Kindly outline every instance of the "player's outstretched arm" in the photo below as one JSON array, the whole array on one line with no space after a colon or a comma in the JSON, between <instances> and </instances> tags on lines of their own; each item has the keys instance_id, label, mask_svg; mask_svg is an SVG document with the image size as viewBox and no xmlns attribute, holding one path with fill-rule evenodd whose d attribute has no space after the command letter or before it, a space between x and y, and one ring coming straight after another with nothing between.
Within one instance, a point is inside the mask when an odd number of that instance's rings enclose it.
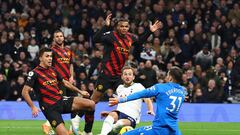
<instances>
[{"instance_id":1,"label":"player's outstretched arm","mask_svg":"<svg viewBox=\"0 0 240 135\"><path fill-rule=\"evenodd\" d=\"M90 96L88 92L86 91L82 91L80 90L69 82L69 81L63 79L63 81L62 81L65 87L67 87L67 88L80 94L84 97L89 97Z\"/></svg>"},{"instance_id":2,"label":"player's outstretched arm","mask_svg":"<svg viewBox=\"0 0 240 135\"><path fill-rule=\"evenodd\" d=\"M40 109L36 107L33 103L29 94L29 92L33 89L27 85L24 85L22 92L22 95L25 100L31 109L33 118L34 117L37 117L39 112L40 112Z\"/></svg>"},{"instance_id":3,"label":"player's outstretched arm","mask_svg":"<svg viewBox=\"0 0 240 135\"><path fill-rule=\"evenodd\" d=\"M155 85L151 87L146 89L132 94L126 97L122 98L110 98L109 101L109 106L113 106L119 103L122 103L138 99L143 98L147 98L155 96L159 94L157 89L156 86L157 85Z\"/></svg>"},{"instance_id":4,"label":"player's outstretched arm","mask_svg":"<svg viewBox=\"0 0 240 135\"><path fill-rule=\"evenodd\" d=\"M150 23L149 28L150 29L146 29L146 31L142 35L137 38L139 39L135 39L137 40L133 43L134 47L136 45L141 45L145 43L150 35L157 30L163 27L163 25L161 21L157 20L152 26Z\"/></svg>"}]
</instances>

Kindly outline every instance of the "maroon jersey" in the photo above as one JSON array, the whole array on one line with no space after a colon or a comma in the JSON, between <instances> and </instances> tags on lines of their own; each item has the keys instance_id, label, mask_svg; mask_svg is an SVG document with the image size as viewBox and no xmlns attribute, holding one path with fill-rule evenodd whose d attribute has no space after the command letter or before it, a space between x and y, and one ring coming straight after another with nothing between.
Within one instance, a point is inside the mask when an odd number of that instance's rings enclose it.
<instances>
[{"instance_id":1,"label":"maroon jersey","mask_svg":"<svg viewBox=\"0 0 240 135\"><path fill-rule=\"evenodd\" d=\"M60 82L64 79L56 72L56 70L52 67L47 68L47 69L40 66L38 66L29 72L26 84L27 85L33 88L38 98L39 104L42 105L47 105L47 106L55 104L58 100L62 99L61 92L60 90L59 92L58 82Z\"/></svg>"},{"instance_id":2,"label":"maroon jersey","mask_svg":"<svg viewBox=\"0 0 240 135\"><path fill-rule=\"evenodd\" d=\"M109 76L121 76L121 71L125 63L128 59L129 53L132 45L141 45L146 41L150 34L151 34L149 30L143 35L139 37L139 39L136 38L133 34L129 33L125 34L124 36L120 36L116 31L108 31L106 27L104 27L94 35L94 42L101 42L104 46L104 54L101 67L102 73Z\"/></svg>"},{"instance_id":3,"label":"maroon jersey","mask_svg":"<svg viewBox=\"0 0 240 135\"><path fill-rule=\"evenodd\" d=\"M62 48L60 46L56 45L55 44L52 48L53 56L53 66L57 71L65 80L69 80L71 74L70 73L70 65L72 62L72 54L70 49L66 47Z\"/></svg>"}]
</instances>

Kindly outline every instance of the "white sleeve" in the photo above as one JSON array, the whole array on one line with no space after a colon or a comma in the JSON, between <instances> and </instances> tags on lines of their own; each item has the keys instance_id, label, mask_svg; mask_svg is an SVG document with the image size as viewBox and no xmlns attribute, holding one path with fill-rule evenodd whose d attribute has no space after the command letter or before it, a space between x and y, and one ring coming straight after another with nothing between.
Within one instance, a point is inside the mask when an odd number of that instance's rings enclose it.
<instances>
[{"instance_id":1,"label":"white sleeve","mask_svg":"<svg viewBox=\"0 0 240 135\"><path fill-rule=\"evenodd\" d=\"M146 89L145 88L140 82L139 84L138 88L139 86L139 91Z\"/></svg>"},{"instance_id":2,"label":"white sleeve","mask_svg":"<svg viewBox=\"0 0 240 135\"><path fill-rule=\"evenodd\" d=\"M119 95L120 91L120 86L122 85L119 85L116 90L116 94Z\"/></svg>"}]
</instances>

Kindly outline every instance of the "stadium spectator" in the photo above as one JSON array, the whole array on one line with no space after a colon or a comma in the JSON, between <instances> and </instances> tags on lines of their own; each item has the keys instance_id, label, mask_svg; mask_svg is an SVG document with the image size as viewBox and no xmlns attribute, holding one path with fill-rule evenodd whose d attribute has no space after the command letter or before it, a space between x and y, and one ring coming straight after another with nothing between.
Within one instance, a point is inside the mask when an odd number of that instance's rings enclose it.
<instances>
[{"instance_id":1,"label":"stadium spectator","mask_svg":"<svg viewBox=\"0 0 240 135\"><path fill-rule=\"evenodd\" d=\"M139 71L138 76L138 82L142 84L143 86L147 88L157 83L157 76L156 71L152 69L152 63L149 59L147 62L146 60L145 67L143 69Z\"/></svg>"},{"instance_id":2,"label":"stadium spectator","mask_svg":"<svg viewBox=\"0 0 240 135\"><path fill-rule=\"evenodd\" d=\"M213 57L211 53L208 48L210 46L204 46L202 50L197 53L195 59L195 63L201 66L201 67L204 71L210 68L213 63Z\"/></svg>"},{"instance_id":3,"label":"stadium spectator","mask_svg":"<svg viewBox=\"0 0 240 135\"><path fill-rule=\"evenodd\" d=\"M205 102L208 103L218 103L222 101L221 98L221 91L222 89L217 87L216 82L214 79L210 79L208 82L208 84L207 88L203 88L203 95L205 99Z\"/></svg>"},{"instance_id":4,"label":"stadium spectator","mask_svg":"<svg viewBox=\"0 0 240 135\"><path fill-rule=\"evenodd\" d=\"M149 60L155 60L156 54L156 52L152 47L151 43L147 42L148 43L145 43L143 50L140 55L140 56L144 61Z\"/></svg>"},{"instance_id":5,"label":"stadium spectator","mask_svg":"<svg viewBox=\"0 0 240 135\"><path fill-rule=\"evenodd\" d=\"M12 86L11 87L9 91L9 98L6 100L13 101L22 101L22 97L21 93L24 85L25 83L25 77L23 76L18 76L18 77L16 82L17 83Z\"/></svg>"},{"instance_id":6,"label":"stadium spectator","mask_svg":"<svg viewBox=\"0 0 240 135\"><path fill-rule=\"evenodd\" d=\"M32 38L30 41L30 43L27 48L27 50L30 54L31 58L30 61L36 60L35 59L39 51L39 45L35 44L37 43L36 40L37 39Z\"/></svg>"},{"instance_id":7,"label":"stadium spectator","mask_svg":"<svg viewBox=\"0 0 240 135\"><path fill-rule=\"evenodd\" d=\"M6 101L8 98L10 90L10 85L3 74L1 72L0 74L0 101Z\"/></svg>"}]
</instances>

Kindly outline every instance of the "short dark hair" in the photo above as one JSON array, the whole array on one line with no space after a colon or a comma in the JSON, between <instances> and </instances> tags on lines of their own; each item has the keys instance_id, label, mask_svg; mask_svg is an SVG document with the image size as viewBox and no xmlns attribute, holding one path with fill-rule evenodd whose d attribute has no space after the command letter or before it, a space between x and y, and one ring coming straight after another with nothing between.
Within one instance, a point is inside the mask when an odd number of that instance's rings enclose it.
<instances>
[{"instance_id":1,"label":"short dark hair","mask_svg":"<svg viewBox=\"0 0 240 135\"><path fill-rule=\"evenodd\" d=\"M58 29L54 31L53 35L55 35L55 33L62 33L64 36L64 33L60 30Z\"/></svg>"},{"instance_id":2,"label":"short dark hair","mask_svg":"<svg viewBox=\"0 0 240 135\"><path fill-rule=\"evenodd\" d=\"M120 19L116 19L115 24L116 27L119 23L120 22L128 22L129 24L129 20L125 18L118 18Z\"/></svg>"},{"instance_id":3,"label":"short dark hair","mask_svg":"<svg viewBox=\"0 0 240 135\"><path fill-rule=\"evenodd\" d=\"M183 75L182 69L178 68L180 67L174 66L172 67L171 67L169 71L169 75L173 77L173 78L176 82L177 83L181 83L182 81L182 73Z\"/></svg>"},{"instance_id":4,"label":"short dark hair","mask_svg":"<svg viewBox=\"0 0 240 135\"><path fill-rule=\"evenodd\" d=\"M51 49L47 47L44 47L40 49L39 53L39 57L43 57L41 56L45 53L43 52L52 52L52 50Z\"/></svg>"}]
</instances>

